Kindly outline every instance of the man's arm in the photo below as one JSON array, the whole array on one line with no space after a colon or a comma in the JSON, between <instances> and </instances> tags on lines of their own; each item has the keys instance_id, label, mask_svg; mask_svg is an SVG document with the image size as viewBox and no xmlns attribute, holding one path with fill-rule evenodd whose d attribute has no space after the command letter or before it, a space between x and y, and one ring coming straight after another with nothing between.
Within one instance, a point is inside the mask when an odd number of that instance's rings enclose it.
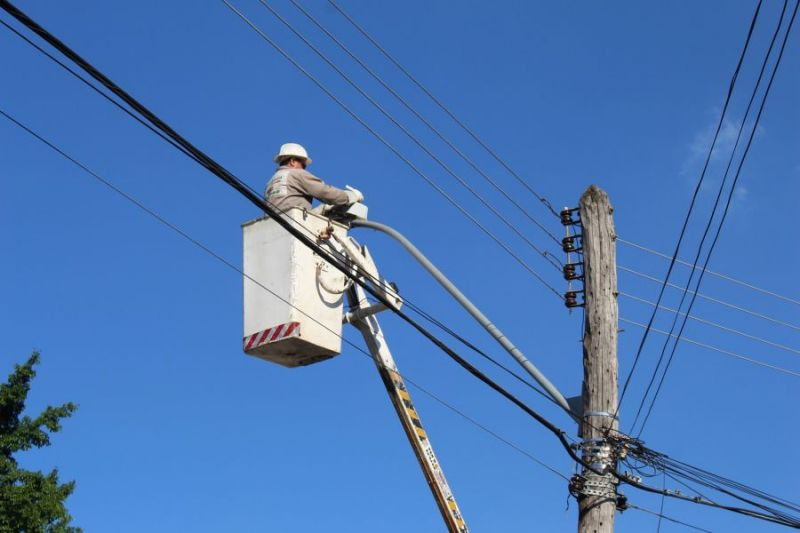
<instances>
[{"instance_id":1,"label":"man's arm","mask_svg":"<svg viewBox=\"0 0 800 533\"><path fill-rule=\"evenodd\" d=\"M325 203L333 205L344 205L353 203L352 195L346 191L326 184L320 179L307 171L298 169L292 172L292 175L295 179L298 186L304 193L313 197Z\"/></svg>"}]
</instances>

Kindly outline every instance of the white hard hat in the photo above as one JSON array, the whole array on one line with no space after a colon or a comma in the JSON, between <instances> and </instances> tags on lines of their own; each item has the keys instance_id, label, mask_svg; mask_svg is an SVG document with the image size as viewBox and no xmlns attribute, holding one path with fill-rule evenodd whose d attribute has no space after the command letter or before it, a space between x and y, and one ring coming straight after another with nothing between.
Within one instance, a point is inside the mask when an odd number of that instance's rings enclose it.
<instances>
[{"instance_id":1,"label":"white hard hat","mask_svg":"<svg viewBox=\"0 0 800 533\"><path fill-rule=\"evenodd\" d=\"M304 147L299 144L293 143L286 143L281 146L278 154L274 158L274 162L278 163L281 160L287 157L295 157L304 159L306 165L310 165L312 163L312 159L308 155Z\"/></svg>"}]
</instances>

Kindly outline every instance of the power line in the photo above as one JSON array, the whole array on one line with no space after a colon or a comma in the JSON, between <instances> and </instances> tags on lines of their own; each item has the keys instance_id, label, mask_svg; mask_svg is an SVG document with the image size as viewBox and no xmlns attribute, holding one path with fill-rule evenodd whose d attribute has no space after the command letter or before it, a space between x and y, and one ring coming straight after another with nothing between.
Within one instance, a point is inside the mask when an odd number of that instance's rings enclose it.
<instances>
[{"instance_id":1,"label":"power line","mask_svg":"<svg viewBox=\"0 0 800 533\"><path fill-rule=\"evenodd\" d=\"M561 248L562 243L555 235L537 220L518 202L448 138L410 104L361 59L296 0L289 0L294 6L333 41L350 57L356 62L374 79L389 92L407 109L419 120L425 124L428 128L474 170L479 174L540 229L544 232Z\"/></svg>"},{"instance_id":2,"label":"power line","mask_svg":"<svg viewBox=\"0 0 800 533\"><path fill-rule=\"evenodd\" d=\"M347 266L306 236L289 222L285 220L263 199L255 194L234 175L179 134L162 120L62 42L7 1L0 0L0 6L14 17L57 49L117 96L152 124L194 155L202 165L212 173L270 216L290 234L364 289L368 293L392 310L396 315L444 352L459 365L516 405L558 437L562 445L575 460L582 461L570 448L563 432L542 416L519 400L467 361L424 327L402 311L393 307L390 301L360 278L352 274Z\"/></svg>"},{"instance_id":3,"label":"power line","mask_svg":"<svg viewBox=\"0 0 800 533\"><path fill-rule=\"evenodd\" d=\"M738 76L756 24L763 0L759 0L752 18L745 42L737 64L730 81L728 91L716 130L701 173L683 223L676 246L655 303L660 304L668 282L677 259L682 242L702 184L715 146L731 99ZM625 380L618 404L617 411L622 403L638 363L649 333L658 310L657 305L651 315L634 358L633 364Z\"/></svg>"},{"instance_id":4,"label":"power line","mask_svg":"<svg viewBox=\"0 0 800 533\"><path fill-rule=\"evenodd\" d=\"M226 0L220 0L247 24L261 37L332 99L347 113L366 129L432 187L444 197L465 216L480 228L532 275L548 288L558 299L563 301L563 296L539 274L492 233L478 222L473 216L445 191L408 159L400 153L398 149L377 132L309 72L292 58L289 54L256 26L242 13Z\"/></svg>"},{"instance_id":5,"label":"power line","mask_svg":"<svg viewBox=\"0 0 800 533\"><path fill-rule=\"evenodd\" d=\"M721 273L706 269L706 273L764 294L796 305L800 305L800 301L779 293L765 289L759 287L739 279ZM627 246L667 259L672 259L668 255L663 253L636 243L617 237L617 242L621 243ZM697 267L686 261L678 259L675 261L682 265L692 267L696 269Z\"/></svg>"},{"instance_id":6,"label":"power line","mask_svg":"<svg viewBox=\"0 0 800 533\"><path fill-rule=\"evenodd\" d=\"M681 521L666 515L660 512L653 511L639 506L634 505L629 503L626 507L633 509L649 514L653 515L666 520L695 530L704 532L709 533L713 533L712 531L698 526L695 526L686 522Z\"/></svg>"},{"instance_id":7,"label":"power line","mask_svg":"<svg viewBox=\"0 0 800 533\"><path fill-rule=\"evenodd\" d=\"M560 214L554 209L549 201L538 193L504 160L490 147L484 142L435 96L383 47L361 26L351 17L333 0L328 0L331 5L391 62L438 106L443 111L493 158L499 163L525 188L534 196L556 217L560 219Z\"/></svg>"},{"instance_id":8,"label":"power line","mask_svg":"<svg viewBox=\"0 0 800 533\"><path fill-rule=\"evenodd\" d=\"M139 117L130 110L106 94L77 72L44 49L10 25L1 19L0 24L12 32L17 36L58 65L95 92L102 97L155 134L192 159L197 161L192 154L191 154L171 139Z\"/></svg>"},{"instance_id":9,"label":"power line","mask_svg":"<svg viewBox=\"0 0 800 533\"><path fill-rule=\"evenodd\" d=\"M660 533L661 529L662 519L664 518L663 514L665 503L666 498L662 493L660 500L660 504L658 520L656 533ZM666 473L664 472L662 476L662 489L666 491Z\"/></svg>"},{"instance_id":10,"label":"power line","mask_svg":"<svg viewBox=\"0 0 800 533\"><path fill-rule=\"evenodd\" d=\"M543 462L524 449L505 438L449 404L443 400L433 395L409 379L404 377L404 379L413 385L419 390L432 398L442 405L451 410L471 423L483 431L489 434L497 440L508 446L530 460L566 481L569 481L569 477L565 475L553 467Z\"/></svg>"},{"instance_id":11,"label":"power line","mask_svg":"<svg viewBox=\"0 0 800 533\"><path fill-rule=\"evenodd\" d=\"M415 136L391 114L338 67L334 62L275 10L264 0L259 0L262 6L266 9L292 32L350 85L414 143L466 189L510 229L540 255L548 261L557 271L561 272L561 266L553 262L552 255L542 250L534 243L490 203ZM271 44L275 41L266 38L264 32L237 10L233 11L255 31ZM474 223L492 238L496 238L482 225L473 219ZM228 1L222 0L230 8L234 7ZM458 206L463 213L467 213L465 208ZM295 60L291 62L297 66Z\"/></svg>"},{"instance_id":12,"label":"power line","mask_svg":"<svg viewBox=\"0 0 800 533\"><path fill-rule=\"evenodd\" d=\"M480 371L422 326L402 311L393 309L390 302L361 279L349 272L348 268L278 215L276 211L262 199L252 193L238 178L196 147L67 46L6 0L0 0L0 8L5 10L60 51L140 114L156 127L197 157L198 162L255 205L274 218L278 224L325 260L360 286L367 292L387 306L404 321L443 351L460 366L511 402L549 431L557 438L567 454L576 462L598 475L605 474L581 458L570 445L563 431ZM768 508L766 513L744 508L717 504L713 502L688 498L675 492L666 492L643 484L640 480L618 473L613 467L610 473L619 480L645 491L721 509L772 522L800 527L800 522L792 517L776 516ZM740 501L750 501L739 497Z\"/></svg>"},{"instance_id":13,"label":"power line","mask_svg":"<svg viewBox=\"0 0 800 533\"><path fill-rule=\"evenodd\" d=\"M32 47L52 61L99 95L132 118L188 157L197 163L204 164L197 157L160 131L158 130L138 116L129 109L112 98L97 87L79 73L45 50L37 44L1 19L0 24L5 27ZM250 185L243 182L241 184L255 194L259 194Z\"/></svg>"},{"instance_id":14,"label":"power line","mask_svg":"<svg viewBox=\"0 0 800 533\"><path fill-rule=\"evenodd\" d=\"M767 99L782 59L785 48L800 4L798 0L794 9L786 30L781 47L765 90L745 148L740 158L728 195L722 214L695 287L695 292L699 290L714 249L718 241L728 213L736 186L739 180L743 166L753 142ZM736 149L753 101L759 86L775 41L781 28L787 4L785 0L778 24L761 68L756 85L748 105L733 149L725 173L725 177L720 188L720 194L731 165L734 159ZM688 320L684 317L675 342L649 406L647 413L640 427L639 436L642 432L657 400L664 381L667 375L676 351L678 343ZM690 313L696 300L696 296L692 296L687 309L687 314ZM711 227L714 214L713 211L705 230L706 234ZM695 267L699 260L702 246L702 240L695 260ZM691 275L686 287L687 291L691 281ZM704 232L703 241L706 236Z\"/></svg>"},{"instance_id":15,"label":"power line","mask_svg":"<svg viewBox=\"0 0 800 533\"><path fill-rule=\"evenodd\" d=\"M658 307L671 313L676 313L683 316L688 316L688 318L700 323L714 327L770 346L781 349L788 352L800 355L800 350L778 343L714 322L697 316L688 314L667 306L661 305ZM655 302L629 294L620 290L619 295L652 306L656 306Z\"/></svg>"},{"instance_id":16,"label":"power line","mask_svg":"<svg viewBox=\"0 0 800 533\"><path fill-rule=\"evenodd\" d=\"M370 359L372 355L367 351L303 310L293 303L287 300L256 279L251 276L195 238L148 207L131 195L118 187L114 183L100 175L0 108L0 114L18 127L25 131L46 146L76 166L84 172L120 196L218 261L250 281L273 296L296 310ZM406 375L402 375L403 379L421 392L460 416L475 426L534 462L562 478L568 481L569 478L551 466L543 462L524 449L479 422L454 406L420 385ZM520 380L525 381L519 376L515 376ZM510 373L515 374L507 369Z\"/></svg>"},{"instance_id":17,"label":"power line","mask_svg":"<svg viewBox=\"0 0 800 533\"><path fill-rule=\"evenodd\" d=\"M660 472L698 496L682 496L681 499L725 509L734 509L741 514L762 519L800 529L800 522L796 517L753 499L760 499L795 512L800 512L800 506L796 503L775 496L749 486L743 483L721 476L672 458L664 454L648 448L639 440L624 436L617 438L612 436L612 440L617 440L625 450L621 463L643 476L652 478ZM766 514L759 511L754 512L750 509L734 508L712 500L687 482L699 484L764 511ZM665 496L680 494L678 490L655 489L649 487L644 490ZM642 466L632 464L634 460L653 469L653 475L642 472ZM678 478L683 478L685 482Z\"/></svg>"},{"instance_id":18,"label":"power line","mask_svg":"<svg viewBox=\"0 0 800 533\"><path fill-rule=\"evenodd\" d=\"M199 162L192 154L157 130L93 85L78 73L0 19L1 23L40 52L56 63L108 101L142 124L193 160ZM519 381L548 400L558 405L549 395L489 355L433 317L404 296L403 298L406 305L418 314L444 331L460 342L512 376ZM305 231L310 236L316 238L315 234L302 224L294 223L298 228ZM340 259L346 260L345 256L336 249L328 250ZM381 282L366 272L360 272L361 275L377 283ZM244 184L252 193L257 194L250 185ZM399 296L388 287L387 291L395 296ZM278 214L283 215L284 211L279 210Z\"/></svg>"},{"instance_id":19,"label":"power line","mask_svg":"<svg viewBox=\"0 0 800 533\"><path fill-rule=\"evenodd\" d=\"M581 459L570 446L563 431L491 379L404 312L393 307L391 302L361 279L350 272L347 266L307 237L289 222L278 216L276 211L264 200L250 191L240 180L217 162L196 147L138 101L62 42L6 0L0 0L0 7L6 11L57 49L117 96L156 127L197 157L198 161L213 174L269 215L290 234L364 289L368 293L385 305L396 315L440 349L459 365L492 389L507 399L555 435L567 453L576 461L595 472L594 467Z\"/></svg>"},{"instance_id":20,"label":"power line","mask_svg":"<svg viewBox=\"0 0 800 533\"><path fill-rule=\"evenodd\" d=\"M730 303L704 294L696 291L689 291L689 294L695 294L700 298L750 315L800 332L800 326L786 322L777 319ZM660 284L662 280L656 278L621 265L617 265L618 270L630 273L637 276ZM682 290L685 288L673 283L668 283L668 287Z\"/></svg>"},{"instance_id":21,"label":"power line","mask_svg":"<svg viewBox=\"0 0 800 533\"><path fill-rule=\"evenodd\" d=\"M714 351L757 365L800 378L800 372L795 371L774 365L734 352L720 348L682 336L680 341L695 345L706 349ZM646 329L646 325L620 316L620 321L634 325ZM670 334L666 331L651 327L652 331L672 338L677 339L677 334Z\"/></svg>"},{"instance_id":22,"label":"power line","mask_svg":"<svg viewBox=\"0 0 800 533\"><path fill-rule=\"evenodd\" d=\"M743 483L721 476L672 458L664 454L645 447L637 440L628 441L627 449L629 456L652 466L668 475L673 479L677 476L689 482L698 484L762 510L777 523L793 527L800 528L800 521L790 514L769 505L773 504L796 513L800 511L800 506L796 503L775 496L749 486ZM698 490L689 488L699 496L691 499L709 501ZM717 502L710 502L717 506L727 507ZM758 498L768 503L758 502ZM765 516L758 512L763 517Z\"/></svg>"},{"instance_id":23,"label":"power line","mask_svg":"<svg viewBox=\"0 0 800 533\"><path fill-rule=\"evenodd\" d=\"M748 102L745 113L740 125L734 146L731 150L731 154L701 238L697 248L689 278L682 291L681 297L678 307L678 311L682 308L696 271L696 267L702 254L704 244L713 223L728 177L731 164L735 156L738 145L753 103L760 87L767 64L780 29L782 24L788 0L784 0L780 17L766 53L763 59L760 71ZM672 337L667 336L662 347L655 367L651 376L631 427L635 427L656 378L660 369ZM662 382L677 347L677 343L685 326L686 319L684 319L662 375ZM668 333L672 334L681 316L675 313ZM704 272L700 272L695 290L699 289ZM711 248L707 255L706 266L711 253ZM690 311L695 298L692 298L689 307ZM658 395L658 388L653 398ZM753 133L755 130L756 124L753 128ZM731 196L734 188L731 188ZM654 314L658 307L657 305Z\"/></svg>"},{"instance_id":24,"label":"power line","mask_svg":"<svg viewBox=\"0 0 800 533\"><path fill-rule=\"evenodd\" d=\"M297 310L305 316L329 331L371 360L372 356L362 348L340 334L332 330L326 325L282 297L237 267L232 263L175 225L170 222L126 192L116 186L109 180L101 176L5 112L0 108L0 114L91 176L102 184L158 221L226 266L255 284L276 298ZM466 420L481 430L557 476L568 481L568 477L549 465L540 460L522 448L474 419L462 411L417 383L406 375L402 378L421 392ZM659 515L670 521L704 531L708 531L664 515ZM653 514L653 512L629 503L628 507Z\"/></svg>"},{"instance_id":25,"label":"power line","mask_svg":"<svg viewBox=\"0 0 800 533\"><path fill-rule=\"evenodd\" d=\"M546 392L539 388L519 374L501 363L495 358L489 355L456 332L428 313L417 306L411 306L414 312L452 337L468 348L484 358L547 400L558 406L558 402L548 395ZM408 304L408 300L404 299L404 302Z\"/></svg>"},{"instance_id":26,"label":"power line","mask_svg":"<svg viewBox=\"0 0 800 533\"><path fill-rule=\"evenodd\" d=\"M559 404L543 391L489 355L437 320L406 298L404 298L405 303L413 310L469 348L477 353L540 395L559 406ZM105 94L76 72L27 38L12 27L0 20L0 22L28 43L99 94L165 140L186 155L202 165L203 163L192 154L138 117L129 110ZM329 251L343 260L344 256L333 248ZM246 183L241 184L254 194L258 193ZM314 237L310 230L301 224L296 224L301 228ZM362 275L375 281L369 273L361 272ZM279 211L278 215L283 215L283 211Z\"/></svg>"},{"instance_id":27,"label":"power line","mask_svg":"<svg viewBox=\"0 0 800 533\"><path fill-rule=\"evenodd\" d=\"M784 508L800 511L800 505L796 502L784 499L768 493L759 490L742 483L724 477L687 463L650 450L649 453L655 453L660 457L661 461L669 466L671 471L677 475L684 475L684 479L689 479L688 474L697 478L697 483L709 483L708 487L716 489L712 482L721 485L742 490L753 496L761 497Z\"/></svg>"}]
</instances>

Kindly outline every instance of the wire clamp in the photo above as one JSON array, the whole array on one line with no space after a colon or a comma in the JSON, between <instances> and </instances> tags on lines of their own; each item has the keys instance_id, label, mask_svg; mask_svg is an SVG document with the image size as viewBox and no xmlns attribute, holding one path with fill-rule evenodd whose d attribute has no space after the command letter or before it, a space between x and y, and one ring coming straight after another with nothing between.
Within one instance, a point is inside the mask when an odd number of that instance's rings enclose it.
<instances>
[{"instance_id":1,"label":"wire clamp","mask_svg":"<svg viewBox=\"0 0 800 533\"><path fill-rule=\"evenodd\" d=\"M584 462L592 468L584 466L580 475L575 477L580 478L579 482L574 483L574 492L579 499L589 496L593 496L611 499L616 502L617 498L616 488L618 481L611 473L611 466L615 463L614 452L610 443L604 439L586 439L580 445ZM569 490L573 491L573 482L571 481Z\"/></svg>"},{"instance_id":2,"label":"wire clamp","mask_svg":"<svg viewBox=\"0 0 800 533\"><path fill-rule=\"evenodd\" d=\"M616 484L613 477L609 475L603 476L599 476L595 474L585 475L580 475L576 474L570 479L569 486L569 492L579 500L589 496L594 496L611 499L617 501Z\"/></svg>"},{"instance_id":3,"label":"wire clamp","mask_svg":"<svg viewBox=\"0 0 800 533\"><path fill-rule=\"evenodd\" d=\"M616 420L618 417L612 413L605 411L588 411L583 414L584 418L589 417L602 417L611 418Z\"/></svg>"}]
</instances>

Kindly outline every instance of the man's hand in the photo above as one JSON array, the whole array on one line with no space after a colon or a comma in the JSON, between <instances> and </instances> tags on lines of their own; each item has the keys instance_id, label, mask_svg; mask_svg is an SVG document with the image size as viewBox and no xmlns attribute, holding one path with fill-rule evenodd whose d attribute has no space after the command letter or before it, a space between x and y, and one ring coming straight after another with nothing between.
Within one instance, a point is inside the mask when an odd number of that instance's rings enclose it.
<instances>
[{"instance_id":1,"label":"man's hand","mask_svg":"<svg viewBox=\"0 0 800 533\"><path fill-rule=\"evenodd\" d=\"M350 203L351 204L363 201L365 196L358 190L348 185L345 186L347 196Z\"/></svg>"}]
</instances>

